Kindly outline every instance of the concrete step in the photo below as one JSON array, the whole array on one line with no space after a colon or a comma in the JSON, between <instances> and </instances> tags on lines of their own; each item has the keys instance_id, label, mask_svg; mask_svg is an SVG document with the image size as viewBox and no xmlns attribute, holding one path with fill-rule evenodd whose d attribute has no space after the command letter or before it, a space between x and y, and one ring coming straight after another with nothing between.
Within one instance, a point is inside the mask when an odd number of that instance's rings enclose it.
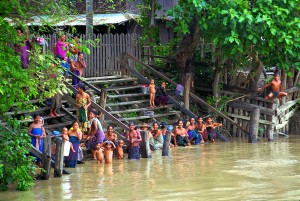
<instances>
[{"instance_id":1,"label":"concrete step","mask_svg":"<svg viewBox=\"0 0 300 201\"><path fill-rule=\"evenodd\" d=\"M48 129L54 130L59 129L61 128L70 126L73 122L74 121L66 121L66 122L55 124L47 125L43 126Z\"/></svg>"},{"instance_id":2,"label":"concrete step","mask_svg":"<svg viewBox=\"0 0 300 201\"><path fill-rule=\"evenodd\" d=\"M101 80L92 80L88 82L91 84L105 84L120 83L127 82L138 81L138 79L133 77L130 77L126 78L115 79Z\"/></svg>"},{"instance_id":3,"label":"concrete step","mask_svg":"<svg viewBox=\"0 0 300 201\"><path fill-rule=\"evenodd\" d=\"M40 107L42 108L38 108L33 111L31 110L17 111L18 112L14 111L10 112L6 112L5 115L12 115L23 114L27 114L38 113L42 112L46 110L48 110L51 108L49 107Z\"/></svg>"},{"instance_id":4,"label":"concrete step","mask_svg":"<svg viewBox=\"0 0 300 201\"><path fill-rule=\"evenodd\" d=\"M159 110L171 108L175 105L173 104L169 104L164 107L161 106L153 108L142 108L130 109L126 110L114 111L110 111L111 114L121 114L135 112L148 111Z\"/></svg>"},{"instance_id":5,"label":"concrete step","mask_svg":"<svg viewBox=\"0 0 300 201\"><path fill-rule=\"evenodd\" d=\"M122 91L135 89L139 89L142 87L138 85L134 85L136 86L121 86L111 87L107 88L107 91Z\"/></svg>"},{"instance_id":6,"label":"concrete step","mask_svg":"<svg viewBox=\"0 0 300 201\"><path fill-rule=\"evenodd\" d=\"M138 97L149 96L149 94L137 93L133 93L135 94L119 94L111 95L107 95L109 99L110 98L122 98L127 97L129 98L134 97ZM96 100L98 98L97 96Z\"/></svg>"},{"instance_id":7,"label":"concrete step","mask_svg":"<svg viewBox=\"0 0 300 201\"><path fill-rule=\"evenodd\" d=\"M140 100L136 101L131 101L123 102L109 103L106 104L107 107L119 106L130 105L137 104L146 103L150 101L148 100Z\"/></svg>"},{"instance_id":8,"label":"concrete step","mask_svg":"<svg viewBox=\"0 0 300 201\"><path fill-rule=\"evenodd\" d=\"M171 112L160 114L155 114L152 116L143 116L131 117L119 118L120 121L129 121L140 120L144 119L157 118L161 117L170 116L182 113L179 111L173 111Z\"/></svg>"}]
</instances>

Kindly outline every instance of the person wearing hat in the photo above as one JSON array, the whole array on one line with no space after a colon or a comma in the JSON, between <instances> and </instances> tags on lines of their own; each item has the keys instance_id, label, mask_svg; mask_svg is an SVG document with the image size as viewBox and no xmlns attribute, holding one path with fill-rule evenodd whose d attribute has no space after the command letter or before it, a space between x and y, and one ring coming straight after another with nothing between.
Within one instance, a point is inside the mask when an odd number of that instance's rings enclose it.
<instances>
[{"instance_id":1,"label":"person wearing hat","mask_svg":"<svg viewBox=\"0 0 300 201\"><path fill-rule=\"evenodd\" d=\"M146 123L141 123L143 124L139 125L139 128L142 130L146 131L150 129L152 127Z\"/></svg>"}]
</instances>

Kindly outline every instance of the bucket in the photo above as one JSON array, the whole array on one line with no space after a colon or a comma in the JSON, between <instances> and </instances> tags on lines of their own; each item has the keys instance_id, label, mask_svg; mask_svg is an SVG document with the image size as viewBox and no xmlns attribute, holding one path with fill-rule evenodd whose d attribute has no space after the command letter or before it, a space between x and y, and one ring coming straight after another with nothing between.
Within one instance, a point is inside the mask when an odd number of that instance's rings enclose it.
<instances>
[{"instance_id":1,"label":"bucket","mask_svg":"<svg viewBox=\"0 0 300 201\"><path fill-rule=\"evenodd\" d=\"M146 86L142 86L141 89L141 90L143 94L147 94L148 92L148 88Z\"/></svg>"},{"instance_id":2,"label":"bucket","mask_svg":"<svg viewBox=\"0 0 300 201\"><path fill-rule=\"evenodd\" d=\"M53 131L52 134L55 135L59 135L61 133L58 131Z\"/></svg>"}]
</instances>

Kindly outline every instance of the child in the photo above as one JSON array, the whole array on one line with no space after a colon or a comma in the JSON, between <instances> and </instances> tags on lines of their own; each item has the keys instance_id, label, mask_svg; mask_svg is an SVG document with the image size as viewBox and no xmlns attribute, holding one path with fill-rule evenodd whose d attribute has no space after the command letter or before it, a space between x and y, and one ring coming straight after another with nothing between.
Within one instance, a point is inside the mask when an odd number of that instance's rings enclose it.
<instances>
[{"instance_id":1,"label":"child","mask_svg":"<svg viewBox=\"0 0 300 201\"><path fill-rule=\"evenodd\" d=\"M154 79L152 79L151 78L150 83L148 87L148 91L150 96L149 104L150 102L150 108L154 108L155 106L154 100L155 102L156 87L154 81Z\"/></svg>"},{"instance_id":2,"label":"child","mask_svg":"<svg viewBox=\"0 0 300 201\"><path fill-rule=\"evenodd\" d=\"M97 161L97 163L103 163L104 162L103 149L102 150L101 145L99 142L96 146L96 150L95 153Z\"/></svg>"},{"instance_id":3,"label":"child","mask_svg":"<svg viewBox=\"0 0 300 201\"><path fill-rule=\"evenodd\" d=\"M116 148L113 142L111 141L105 141L102 145L102 147L104 147L105 163L109 164L112 163L113 154L113 150Z\"/></svg>"},{"instance_id":4,"label":"child","mask_svg":"<svg viewBox=\"0 0 300 201\"><path fill-rule=\"evenodd\" d=\"M117 159L123 159L124 158L124 154L123 149L124 141L123 140L119 140L118 142L117 151Z\"/></svg>"},{"instance_id":5,"label":"child","mask_svg":"<svg viewBox=\"0 0 300 201\"><path fill-rule=\"evenodd\" d=\"M215 132L214 133L214 129L211 127L206 127L206 129L208 136L208 140L212 142L213 143L215 143L215 140L217 136Z\"/></svg>"},{"instance_id":6,"label":"child","mask_svg":"<svg viewBox=\"0 0 300 201\"><path fill-rule=\"evenodd\" d=\"M262 91L264 88L271 87L271 92L264 98L268 100L269 99L278 98L279 100L283 97L288 95L286 94L288 93L282 92L281 93L282 87L279 74L278 73L274 73L274 79L268 84L267 84L262 87L258 89L258 91Z\"/></svg>"},{"instance_id":7,"label":"child","mask_svg":"<svg viewBox=\"0 0 300 201\"><path fill-rule=\"evenodd\" d=\"M128 138L128 139L130 142L130 149L128 157L128 159L133 160L139 160L140 158L140 153L139 148L140 150L139 144L142 140L141 141L141 136L139 131L134 130L135 126L133 122L130 122L129 125Z\"/></svg>"},{"instance_id":8,"label":"child","mask_svg":"<svg viewBox=\"0 0 300 201\"><path fill-rule=\"evenodd\" d=\"M72 152L76 152L75 151L73 147L73 144L69 141L68 130L65 126L62 130L62 137L65 143L69 143L70 145L70 149Z\"/></svg>"},{"instance_id":9,"label":"child","mask_svg":"<svg viewBox=\"0 0 300 201\"><path fill-rule=\"evenodd\" d=\"M168 97L166 87L166 82L161 82L161 87L159 87L158 92L159 98L158 96L157 102L158 104L163 106L164 108L165 106L168 102Z\"/></svg>"}]
</instances>

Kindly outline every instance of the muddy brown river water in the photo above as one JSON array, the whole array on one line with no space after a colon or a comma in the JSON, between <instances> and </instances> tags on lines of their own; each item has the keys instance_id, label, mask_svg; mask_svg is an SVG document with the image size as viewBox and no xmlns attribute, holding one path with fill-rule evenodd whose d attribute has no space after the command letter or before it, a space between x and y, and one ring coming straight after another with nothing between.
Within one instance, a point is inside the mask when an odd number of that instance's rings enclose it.
<instances>
[{"instance_id":1,"label":"muddy brown river water","mask_svg":"<svg viewBox=\"0 0 300 201\"><path fill-rule=\"evenodd\" d=\"M246 139L235 139L228 143L217 142L185 148L181 147L171 148L171 157L162 157L160 151L153 152L153 159L142 159L138 161L130 161L126 159L121 161L115 159L112 165L98 164L94 161L87 161L86 164L77 165L76 169L69 169L73 174L65 175L61 178L51 178L47 181L37 181L35 186L31 191L23 192L11 190L4 192L0 192L0 200L7 201L18 200L22 201L41 200L294 200L300 201L300 135L283 138L270 142L263 140L256 144L249 144Z\"/></svg>"}]
</instances>

